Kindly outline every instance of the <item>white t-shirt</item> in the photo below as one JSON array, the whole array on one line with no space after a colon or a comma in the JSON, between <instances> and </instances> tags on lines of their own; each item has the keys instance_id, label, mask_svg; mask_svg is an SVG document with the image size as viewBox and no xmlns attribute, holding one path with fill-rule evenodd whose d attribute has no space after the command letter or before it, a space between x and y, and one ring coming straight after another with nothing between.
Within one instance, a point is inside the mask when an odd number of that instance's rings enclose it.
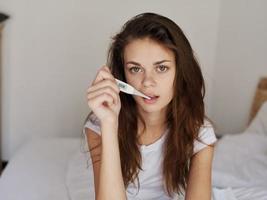
<instances>
[{"instance_id":1,"label":"white t-shirt","mask_svg":"<svg viewBox=\"0 0 267 200\"><path fill-rule=\"evenodd\" d=\"M152 144L148 145L141 145L140 148L142 159L142 170L138 173L140 187L138 192L138 184L136 184L136 188L132 182L127 188L126 192L128 200L159 200L157 199L164 200L168 200L173 199L168 196L163 187L163 177L161 172L162 168L162 158L163 160L162 152L163 146L168 130L166 130L162 136L157 141ZM198 152L207 146L207 144L212 144L216 141L216 137L213 128L209 122L205 120L205 124L201 128L199 132L199 137L202 142L195 140L194 145L194 154ZM86 124L85 123L85 128L88 128L99 134L101 134L99 125L95 124L88 120ZM176 195L175 199L179 198L183 198Z\"/></svg>"}]
</instances>

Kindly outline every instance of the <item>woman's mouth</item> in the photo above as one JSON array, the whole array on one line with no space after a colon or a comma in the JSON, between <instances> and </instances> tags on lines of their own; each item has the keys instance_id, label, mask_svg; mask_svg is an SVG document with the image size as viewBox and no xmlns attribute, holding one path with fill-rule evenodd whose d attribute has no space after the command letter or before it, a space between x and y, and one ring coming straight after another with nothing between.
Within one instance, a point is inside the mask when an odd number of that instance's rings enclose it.
<instances>
[{"instance_id":1,"label":"woman's mouth","mask_svg":"<svg viewBox=\"0 0 267 200\"><path fill-rule=\"evenodd\" d=\"M146 95L150 97L150 99L143 98L144 102L147 104L153 104L158 100L159 96Z\"/></svg>"}]
</instances>

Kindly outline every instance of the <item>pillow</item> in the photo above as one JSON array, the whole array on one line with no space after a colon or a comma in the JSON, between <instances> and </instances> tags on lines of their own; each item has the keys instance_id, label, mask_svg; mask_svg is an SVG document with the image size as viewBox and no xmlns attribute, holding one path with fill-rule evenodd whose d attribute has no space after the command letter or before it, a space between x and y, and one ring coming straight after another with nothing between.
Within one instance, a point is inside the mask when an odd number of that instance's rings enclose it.
<instances>
[{"instance_id":1,"label":"pillow","mask_svg":"<svg viewBox=\"0 0 267 200\"><path fill-rule=\"evenodd\" d=\"M253 120L249 126L245 131L254 133L263 134L267 135L267 101L264 103L263 103L255 118Z\"/></svg>"},{"instance_id":2,"label":"pillow","mask_svg":"<svg viewBox=\"0 0 267 200\"><path fill-rule=\"evenodd\" d=\"M213 186L225 188L226 187L253 187L257 186L261 187L263 186L267 188L267 172L267 135L257 134L252 134L248 132L242 134L234 135L227 135L218 141L215 147L212 174L213 172L212 180Z\"/></svg>"}]
</instances>

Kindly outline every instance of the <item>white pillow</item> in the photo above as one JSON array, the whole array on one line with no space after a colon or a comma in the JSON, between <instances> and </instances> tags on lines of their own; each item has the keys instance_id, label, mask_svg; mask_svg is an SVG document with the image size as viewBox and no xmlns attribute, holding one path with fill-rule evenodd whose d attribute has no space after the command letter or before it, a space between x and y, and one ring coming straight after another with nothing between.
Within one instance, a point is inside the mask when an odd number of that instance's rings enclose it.
<instances>
[{"instance_id":1,"label":"white pillow","mask_svg":"<svg viewBox=\"0 0 267 200\"><path fill-rule=\"evenodd\" d=\"M263 134L267 135L267 101L264 103L263 103L256 116L253 120L249 126L246 130L246 132L249 132Z\"/></svg>"},{"instance_id":2,"label":"white pillow","mask_svg":"<svg viewBox=\"0 0 267 200\"><path fill-rule=\"evenodd\" d=\"M218 141L215 147L215 150L213 164L213 177L212 175L213 186L218 187L248 187L263 186L267 188L267 172L267 135L257 134L252 134L247 132L242 134L234 135L227 135Z\"/></svg>"}]
</instances>

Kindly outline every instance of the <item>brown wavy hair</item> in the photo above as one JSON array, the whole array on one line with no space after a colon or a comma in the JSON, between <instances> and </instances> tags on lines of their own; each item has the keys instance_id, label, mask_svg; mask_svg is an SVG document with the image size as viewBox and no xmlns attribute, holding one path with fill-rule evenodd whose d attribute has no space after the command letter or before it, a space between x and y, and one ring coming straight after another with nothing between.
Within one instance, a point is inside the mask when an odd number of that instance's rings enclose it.
<instances>
[{"instance_id":1,"label":"brown wavy hair","mask_svg":"<svg viewBox=\"0 0 267 200\"><path fill-rule=\"evenodd\" d=\"M189 167L190 159L193 154L193 150L194 140L198 138L199 129L204 123L205 116L204 101L205 88L204 81L200 67L194 55L194 53L188 40L179 26L168 18L158 14L152 13L144 13L136 16L126 22L119 33L114 36L108 54L108 64L114 77L126 82L124 71L124 51L126 46L135 39L149 38L158 42L173 51L175 55L176 67L176 72L174 82L174 87L173 98L167 108L166 117L166 121L169 131L164 144L163 153L163 169L164 185L167 192L171 197L174 192L180 194L186 187L189 174ZM124 183L126 187L136 179L138 180L138 188L139 186L138 173L142 168L142 161L138 141L138 124L137 119L140 118L145 128L144 121L137 111L136 103L131 95L120 93L121 103L121 108L119 116L119 123L118 134L121 163L121 167Z\"/></svg>"}]
</instances>

